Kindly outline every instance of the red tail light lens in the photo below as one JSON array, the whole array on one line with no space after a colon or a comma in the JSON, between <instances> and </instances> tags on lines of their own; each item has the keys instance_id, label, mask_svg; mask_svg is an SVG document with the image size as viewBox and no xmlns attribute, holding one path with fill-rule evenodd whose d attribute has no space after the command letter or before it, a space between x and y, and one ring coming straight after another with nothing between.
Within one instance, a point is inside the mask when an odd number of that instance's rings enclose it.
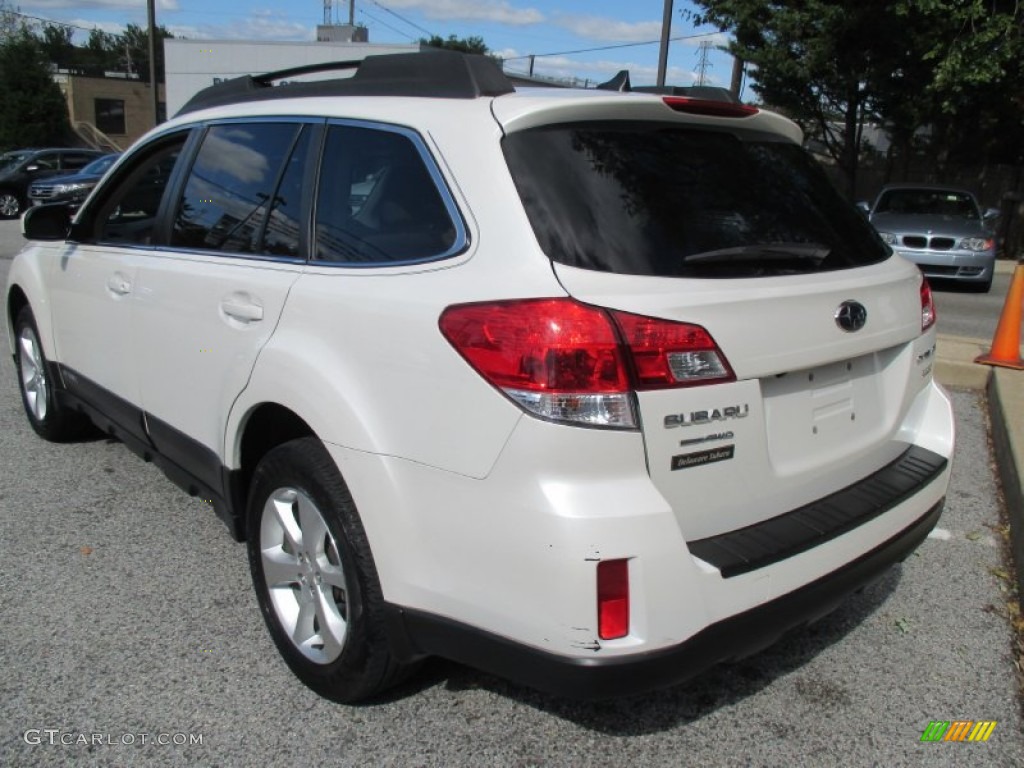
<instances>
[{"instance_id":1,"label":"red tail light lens","mask_svg":"<svg viewBox=\"0 0 1024 768\"><path fill-rule=\"evenodd\" d=\"M601 640L609 640L623 637L629 634L629 590L628 559L600 561L597 566L597 593L598 633Z\"/></svg>"},{"instance_id":2,"label":"red tail light lens","mask_svg":"<svg viewBox=\"0 0 1024 768\"><path fill-rule=\"evenodd\" d=\"M758 108L752 106L731 102L700 99L678 96L668 96L663 98L665 104L675 111L694 114L718 117L739 118L755 115L759 112Z\"/></svg>"},{"instance_id":3,"label":"red tail light lens","mask_svg":"<svg viewBox=\"0 0 1024 768\"><path fill-rule=\"evenodd\" d=\"M734 380L734 374L709 333L700 326L667 321L615 311L613 316L631 353L635 369L637 389L644 390L668 388Z\"/></svg>"},{"instance_id":4,"label":"red tail light lens","mask_svg":"<svg viewBox=\"0 0 1024 768\"><path fill-rule=\"evenodd\" d=\"M922 278L920 289L921 313L921 328L922 332L926 331L936 323L937 316L932 293L930 286L927 280Z\"/></svg>"},{"instance_id":5,"label":"red tail light lens","mask_svg":"<svg viewBox=\"0 0 1024 768\"><path fill-rule=\"evenodd\" d=\"M478 373L529 412L552 420L596 426L635 428L632 391L685 386L735 379L730 368L709 334L701 327L618 312L609 312L564 298L509 301L452 306L445 310L439 321L441 332Z\"/></svg>"}]
</instances>

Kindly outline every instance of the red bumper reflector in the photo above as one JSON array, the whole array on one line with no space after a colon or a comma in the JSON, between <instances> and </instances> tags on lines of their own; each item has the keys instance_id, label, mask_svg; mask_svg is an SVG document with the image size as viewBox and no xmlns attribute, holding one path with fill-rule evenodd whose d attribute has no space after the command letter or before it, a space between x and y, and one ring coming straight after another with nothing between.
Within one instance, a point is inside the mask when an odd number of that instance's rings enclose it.
<instances>
[{"instance_id":1,"label":"red bumper reflector","mask_svg":"<svg viewBox=\"0 0 1024 768\"><path fill-rule=\"evenodd\" d=\"M600 561L597 567L597 587L598 633L601 640L609 640L624 637L629 633L629 592L628 559Z\"/></svg>"}]
</instances>

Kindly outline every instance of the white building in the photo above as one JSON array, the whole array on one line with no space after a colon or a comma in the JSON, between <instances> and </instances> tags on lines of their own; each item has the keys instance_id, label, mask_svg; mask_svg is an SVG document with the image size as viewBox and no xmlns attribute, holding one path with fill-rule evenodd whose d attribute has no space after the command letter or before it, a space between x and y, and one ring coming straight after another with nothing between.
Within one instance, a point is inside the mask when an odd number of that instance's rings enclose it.
<instances>
[{"instance_id":1,"label":"white building","mask_svg":"<svg viewBox=\"0 0 1024 768\"><path fill-rule=\"evenodd\" d=\"M359 60L369 55L420 51L420 44L406 45L373 44L366 42L261 42L226 40L172 39L164 40L166 89L166 113L170 118L198 91L219 81L249 74L258 74L325 62ZM338 77L337 72L317 76L307 76L300 79Z\"/></svg>"}]
</instances>

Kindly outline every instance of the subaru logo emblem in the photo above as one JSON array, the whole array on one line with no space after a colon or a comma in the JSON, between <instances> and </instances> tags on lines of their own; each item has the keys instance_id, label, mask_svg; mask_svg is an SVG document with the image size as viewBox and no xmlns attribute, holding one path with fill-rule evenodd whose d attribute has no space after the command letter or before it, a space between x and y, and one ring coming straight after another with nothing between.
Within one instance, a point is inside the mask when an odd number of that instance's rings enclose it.
<instances>
[{"instance_id":1,"label":"subaru logo emblem","mask_svg":"<svg viewBox=\"0 0 1024 768\"><path fill-rule=\"evenodd\" d=\"M836 323L843 331L850 332L854 332L860 330L866 324L867 316L867 309L857 301L849 300L843 302L835 312L834 317Z\"/></svg>"}]
</instances>

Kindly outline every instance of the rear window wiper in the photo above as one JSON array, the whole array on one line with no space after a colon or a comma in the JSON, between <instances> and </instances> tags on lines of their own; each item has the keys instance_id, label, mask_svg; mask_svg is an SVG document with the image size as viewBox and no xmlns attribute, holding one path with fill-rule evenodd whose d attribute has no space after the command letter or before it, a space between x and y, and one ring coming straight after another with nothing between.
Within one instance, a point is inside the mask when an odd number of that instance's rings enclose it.
<instances>
[{"instance_id":1,"label":"rear window wiper","mask_svg":"<svg viewBox=\"0 0 1024 768\"><path fill-rule=\"evenodd\" d=\"M724 263L734 261L809 261L819 265L831 253L831 249L825 245L814 243L773 243L769 244L757 244L725 248L687 255L682 259L684 263Z\"/></svg>"}]
</instances>

